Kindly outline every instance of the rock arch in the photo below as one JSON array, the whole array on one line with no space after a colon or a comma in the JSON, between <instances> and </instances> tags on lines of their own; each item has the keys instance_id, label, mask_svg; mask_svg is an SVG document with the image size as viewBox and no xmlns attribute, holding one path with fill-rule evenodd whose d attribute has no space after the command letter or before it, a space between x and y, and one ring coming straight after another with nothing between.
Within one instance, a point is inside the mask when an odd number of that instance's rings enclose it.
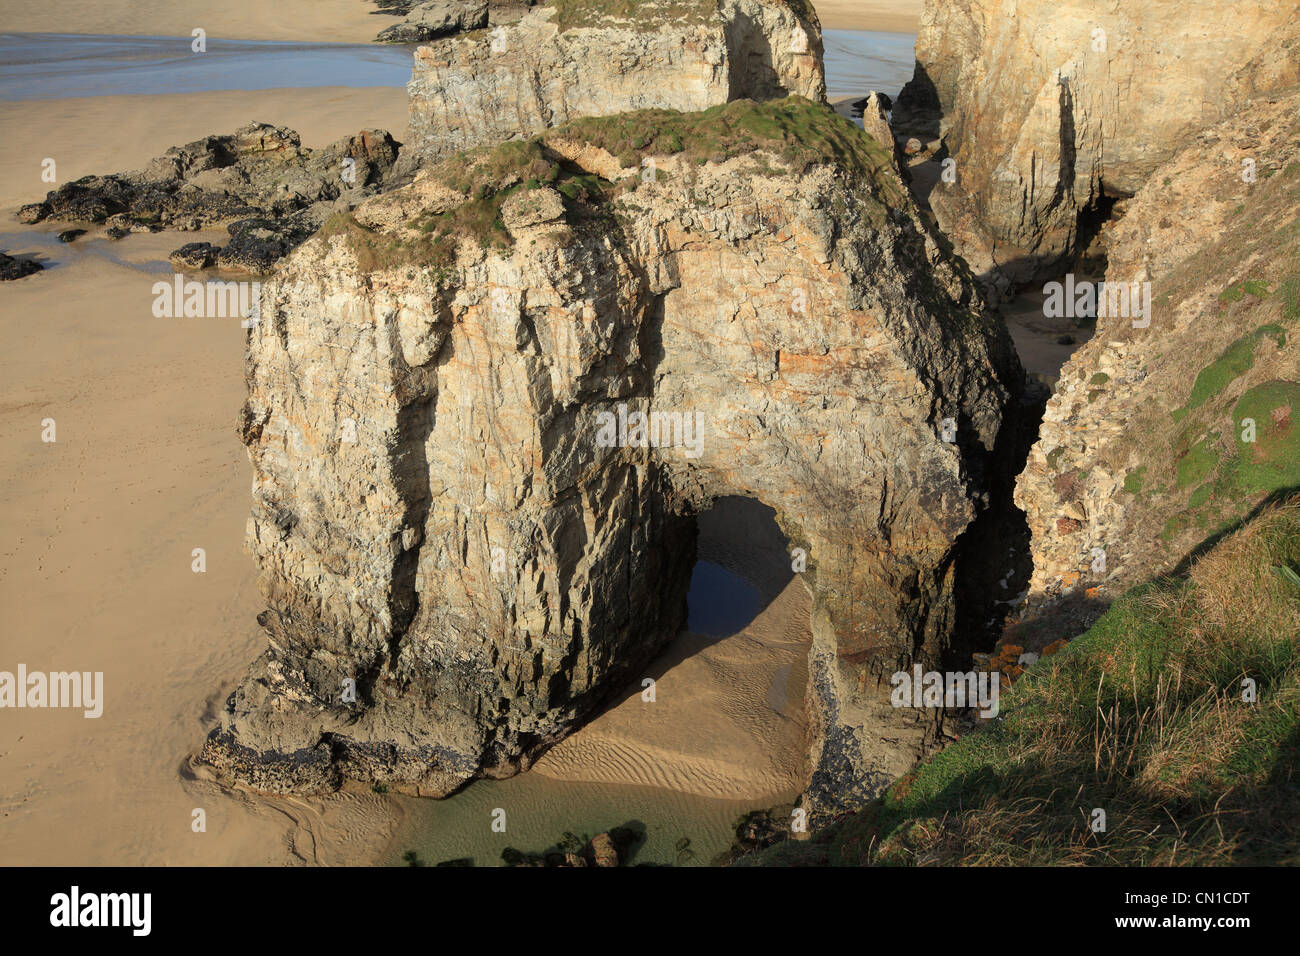
<instances>
[{"instance_id":1,"label":"rock arch","mask_svg":"<svg viewBox=\"0 0 1300 956\"><path fill-rule=\"evenodd\" d=\"M320 789L352 776L441 796L474 777L516 773L640 669L682 625L694 549L692 514L725 494L754 498L775 509L786 537L806 550L815 602L812 677L818 733L809 801L830 808L904 771L929 738L930 723L887 707L887 675L901 667L939 662L949 637L955 543L983 505L985 471L1017 369L1007 341L972 303L970 284L930 245L883 149L828 111L807 103L808 118L862 151L857 160L794 161L775 144L726 158L660 157L662 175L593 205L552 202L547 187L516 189L501 210L511 241L505 250L462 241L452 266L433 270L426 259L376 262L376 236L412 236L421 183L371 201L350 224L304 244L265 292L262 322L249 333L249 398L241 428L256 474L248 542L262 569L270 647L235 694L205 749L206 759L266 789ZM598 443L598 430L623 411L701 414L700 448ZM357 701L341 702L337 688L356 679ZM345 420L354 422L356 443L341 443ZM797 108L732 104L735 112Z\"/></svg>"}]
</instances>

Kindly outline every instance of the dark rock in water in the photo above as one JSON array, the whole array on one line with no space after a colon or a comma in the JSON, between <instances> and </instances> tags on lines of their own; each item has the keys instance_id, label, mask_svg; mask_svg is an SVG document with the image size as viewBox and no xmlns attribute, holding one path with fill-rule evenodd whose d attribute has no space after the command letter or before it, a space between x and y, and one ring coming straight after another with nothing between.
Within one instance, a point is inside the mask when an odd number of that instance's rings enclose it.
<instances>
[{"instance_id":1,"label":"dark rock in water","mask_svg":"<svg viewBox=\"0 0 1300 956\"><path fill-rule=\"evenodd\" d=\"M473 858L457 858L438 862L435 867L473 867Z\"/></svg>"},{"instance_id":2,"label":"dark rock in water","mask_svg":"<svg viewBox=\"0 0 1300 956\"><path fill-rule=\"evenodd\" d=\"M281 221L263 218L253 218L234 222L227 227L231 240L219 253L217 259L219 265L223 268L257 274L268 272L274 263L307 238L314 229L303 223L292 218Z\"/></svg>"},{"instance_id":3,"label":"dark rock in water","mask_svg":"<svg viewBox=\"0 0 1300 956\"><path fill-rule=\"evenodd\" d=\"M0 280L11 280L18 279L43 270L44 266L34 260L18 259L0 252Z\"/></svg>"},{"instance_id":4,"label":"dark rock in water","mask_svg":"<svg viewBox=\"0 0 1300 956\"><path fill-rule=\"evenodd\" d=\"M167 228L192 231L235 220L231 243L218 258L219 263L250 272L262 272L315 231L336 208L349 208L376 191L395 160L399 144L384 130L367 130L319 149L304 148L296 131L255 122L230 135L210 136L168 150L140 170L102 176L87 176L49 192L43 202L22 206L18 219L27 223L54 220L107 223L109 238L120 238L133 231L154 231Z\"/></svg>"},{"instance_id":5,"label":"dark rock in water","mask_svg":"<svg viewBox=\"0 0 1300 956\"><path fill-rule=\"evenodd\" d=\"M173 265L183 269L202 269L212 266L216 261L219 248L208 242L195 242L185 244L170 254L169 258Z\"/></svg>"},{"instance_id":6,"label":"dark rock in water","mask_svg":"<svg viewBox=\"0 0 1300 956\"><path fill-rule=\"evenodd\" d=\"M378 8L377 13L384 13L403 16L409 13L411 9L418 5L421 0L371 0Z\"/></svg>"},{"instance_id":7,"label":"dark rock in water","mask_svg":"<svg viewBox=\"0 0 1300 956\"><path fill-rule=\"evenodd\" d=\"M711 865L718 866L729 865L740 858L791 838L790 822L794 808L791 804L776 807L752 811L742 816L736 823L734 840L732 846L714 859Z\"/></svg>"},{"instance_id":8,"label":"dark rock in water","mask_svg":"<svg viewBox=\"0 0 1300 956\"><path fill-rule=\"evenodd\" d=\"M422 42L451 34L485 27L488 23L488 0L432 0L421 4L411 10L406 19L382 31L376 39L382 42Z\"/></svg>"},{"instance_id":9,"label":"dark rock in water","mask_svg":"<svg viewBox=\"0 0 1300 956\"><path fill-rule=\"evenodd\" d=\"M565 832L556 845L539 854L524 853L512 847L505 848L501 855L502 862L510 867L584 868L589 867L610 868L626 865L634 848L644 839L644 833L631 826L623 826L599 833L593 838L580 837L571 832ZM457 865L459 861L448 861L440 865Z\"/></svg>"},{"instance_id":10,"label":"dark rock in water","mask_svg":"<svg viewBox=\"0 0 1300 956\"><path fill-rule=\"evenodd\" d=\"M506 847L501 854L501 860L507 867L540 867L544 865L543 856L535 854L526 854L512 847Z\"/></svg>"},{"instance_id":11,"label":"dark rock in water","mask_svg":"<svg viewBox=\"0 0 1300 956\"><path fill-rule=\"evenodd\" d=\"M591 849L593 862L596 867L616 867L620 865L620 861L618 851L609 833L600 833L591 840Z\"/></svg>"},{"instance_id":12,"label":"dark rock in water","mask_svg":"<svg viewBox=\"0 0 1300 956\"><path fill-rule=\"evenodd\" d=\"M86 230L82 229L69 229L61 231L57 235L57 239L61 242L70 243L81 236L85 234Z\"/></svg>"}]
</instances>

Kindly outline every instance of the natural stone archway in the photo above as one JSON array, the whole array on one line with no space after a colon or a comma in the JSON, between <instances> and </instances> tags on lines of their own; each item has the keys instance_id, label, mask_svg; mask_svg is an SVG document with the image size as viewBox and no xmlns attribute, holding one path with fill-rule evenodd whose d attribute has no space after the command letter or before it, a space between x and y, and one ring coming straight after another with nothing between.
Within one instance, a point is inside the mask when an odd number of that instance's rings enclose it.
<instances>
[{"instance_id":1,"label":"natural stone archway","mask_svg":"<svg viewBox=\"0 0 1300 956\"><path fill-rule=\"evenodd\" d=\"M775 522L774 512L754 499L727 496L696 516L698 556L691 573L686 626L630 681L612 694L610 702L537 760L529 772L564 781L654 787L711 798L748 801L753 805L779 805L802 793L808 782L807 666L811 644L811 590L793 569L789 543Z\"/></svg>"},{"instance_id":2,"label":"natural stone archway","mask_svg":"<svg viewBox=\"0 0 1300 956\"><path fill-rule=\"evenodd\" d=\"M884 148L830 110L795 98L772 104L738 103L693 115L652 113L590 121L448 163L411 187L378 197L303 246L266 290L261 323L250 332L247 403L241 430L256 472L249 544L262 569L270 647L234 695L204 757L265 789L317 789L354 776L441 796L473 777L516 773L633 675L681 628L694 552L692 515L725 494L755 498L771 506L791 543L805 550L815 599L812 693L818 731L810 803L834 806L904 770L927 743L930 724L887 705L887 675L914 662L937 663L947 646L956 541L983 505L984 472L1018 368L1005 336L972 305L971 286L927 240ZM702 441L607 447L601 430L639 412L700 417ZM620 174L621 136L643 140L641 161ZM499 214L509 236L467 231ZM701 146L670 154L667 141ZM339 696L355 680L356 702Z\"/></svg>"}]
</instances>

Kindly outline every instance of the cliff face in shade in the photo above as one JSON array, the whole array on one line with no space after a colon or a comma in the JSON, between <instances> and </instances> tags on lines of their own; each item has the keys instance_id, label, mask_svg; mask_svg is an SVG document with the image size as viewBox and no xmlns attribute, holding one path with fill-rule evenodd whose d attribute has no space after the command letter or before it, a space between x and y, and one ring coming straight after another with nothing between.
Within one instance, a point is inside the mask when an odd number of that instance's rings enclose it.
<instances>
[{"instance_id":1,"label":"cliff face in shade","mask_svg":"<svg viewBox=\"0 0 1300 956\"><path fill-rule=\"evenodd\" d=\"M435 162L460 150L529 136L579 117L606 115L645 108L698 111L739 98L766 100L794 94L821 101L825 94L820 26L810 5L773 0L665 0L637 5L635 20L608 12L616 7L593 0L569 0L531 10L516 23L442 39L417 49L411 83L410 141L403 152L402 169L408 173L421 163Z\"/></svg>"},{"instance_id":2,"label":"cliff face in shade","mask_svg":"<svg viewBox=\"0 0 1300 956\"><path fill-rule=\"evenodd\" d=\"M957 184L937 186L930 199L940 224L978 274L995 267L1012 280L1029 279L1050 273L1076 243L1080 214L1104 198L1131 196L1198 131L1230 115L1254 95L1287 87L1300 79L1300 21L1294 0L1261 0L1255 3L1085 2L1070 0L930 0L922 16L915 76L903 93L895 118L942 138L956 164Z\"/></svg>"},{"instance_id":3,"label":"cliff face in shade","mask_svg":"<svg viewBox=\"0 0 1300 956\"><path fill-rule=\"evenodd\" d=\"M1014 496L1031 525L1034 568L1030 596L1031 610L1072 597L1098 611L1102 601L1180 565L1188 555L1236 525L1273 494L1300 484L1300 228L1300 92L1260 97L1223 122L1200 131L1123 206L1123 217L1105 230L1109 282L1150 282L1153 307L1150 327L1135 327L1132 318L1099 318L1097 333L1065 366ZM1256 164L1253 182L1242 176L1248 159Z\"/></svg>"},{"instance_id":4,"label":"cliff face in shade","mask_svg":"<svg viewBox=\"0 0 1300 956\"><path fill-rule=\"evenodd\" d=\"M905 771L934 737L933 715L888 706L888 676L901 667L936 664L948 646L955 543L983 506L988 460L1018 368L1007 339L975 304L971 279L953 269L924 233L887 149L827 108L796 98L762 105L741 101L688 117L656 111L573 123L530 141L470 152L338 219L296 252L264 291L262 320L248 338L248 399L240 427L256 474L247 542L261 569L269 647L236 691L203 757L262 789L314 791L352 777L442 796L473 777L517 773L644 667L684 622L686 591L694 560L694 516L721 495L746 495L773 507L792 546L804 549L815 598L810 707L817 724L809 802L817 811L849 804ZM623 410L680 416L700 429L654 447L606 447L600 429Z\"/></svg>"}]
</instances>

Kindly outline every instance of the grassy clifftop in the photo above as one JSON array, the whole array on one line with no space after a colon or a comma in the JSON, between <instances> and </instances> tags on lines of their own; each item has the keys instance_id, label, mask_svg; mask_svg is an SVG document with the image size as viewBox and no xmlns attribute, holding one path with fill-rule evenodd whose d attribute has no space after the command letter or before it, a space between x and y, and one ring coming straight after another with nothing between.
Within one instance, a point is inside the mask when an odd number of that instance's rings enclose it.
<instances>
[{"instance_id":1,"label":"grassy clifftop","mask_svg":"<svg viewBox=\"0 0 1300 956\"><path fill-rule=\"evenodd\" d=\"M632 25L644 26L665 23L689 24L706 22L718 15L719 7L717 0L551 0L546 4L556 10L552 20L561 30ZM816 22L816 14L809 0L760 0L767 5L787 7L803 20Z\"/></svg>"},{"instance_id":2,"label":"grassy clifftop","mask_svg":"<svg viewBox=\"0 0 1300 956\"><path fill-rule=\"evenodd\" d=\"M431 178L464 199L461 203L419 212L407 223L420 231L418 239L365 228L352 213L336 215L321 229L320 236L346 235L367 271L403 264L443 269L451 265L462 243L472 240L484 248L510 248L511 239L502 217L502 205L516 191L552 187L565 196L566 222L589 221L612 209L620 194L638 188L646 159L670 156L679 168L718 163L753 154L755 161L747 175L800 175L816 165L832 165L878 200L881 220L886 209L906 202L887 151L875 139L825 105L793 96L763 103L740 99L695 114L653 109L574 121L528 139L462 152L431 168ZM551 146L560 142L583 144L610 155L617 169L602 169L602 176L565 159ZM667 171L658 171L657 180L671 181ZM680 185L685 203L688 185Z\"/></svg>"},{"instance_id":3,"label":"grassy clifftop","mask_svg":"<svg viewBox=\"0 0 1300 956\"><path fill-rule=\"evenodd\" d=\"M1163 865L1300 863L1300 646L1300 496L1267 507L1201 559L1188 574L1135 589L1116 602L1087 633L1034 665L1003 695L1001 716L974 733L965 736L894 784L880 799L804 841L786 841L741 862L748 865ZM1104 830L1094 830L1098 810L1104 812Z\"/></svg>"}]
</instances>

